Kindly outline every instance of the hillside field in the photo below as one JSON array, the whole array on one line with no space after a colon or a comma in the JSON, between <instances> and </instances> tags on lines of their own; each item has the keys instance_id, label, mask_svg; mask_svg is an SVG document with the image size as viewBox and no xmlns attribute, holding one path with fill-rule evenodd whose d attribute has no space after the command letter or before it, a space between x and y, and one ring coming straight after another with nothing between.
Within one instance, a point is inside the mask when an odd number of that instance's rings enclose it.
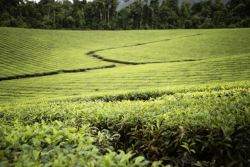
<instances>
[{"instance_id":1,"label":"hillside field","mask_svg":"<svg viewBox=\"0 0 250 167\"><path fill-rule=\"evenodd\" d=\"M35 30L31 29L0 28L0 166L105 166L136 166L246 166L250 165L250 29L151 30L109 31Z\"/></svg>"}]
</instances>

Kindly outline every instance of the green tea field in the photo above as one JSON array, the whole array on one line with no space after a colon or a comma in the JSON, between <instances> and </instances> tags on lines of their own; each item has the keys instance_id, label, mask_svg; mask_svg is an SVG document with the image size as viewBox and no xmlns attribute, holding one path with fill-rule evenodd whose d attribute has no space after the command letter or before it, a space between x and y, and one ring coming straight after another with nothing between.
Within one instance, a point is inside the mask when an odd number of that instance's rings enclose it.
<instances>
[{"instance_id":1,"label":"green tea field","mask_svg":"<svg viewBox=\"0 0 250 167\"><path fill-rule=\"evenodd\" d=\"M101 167L132 166L136 167L145 166L246 166L250 165L250 29L219 29L175 30L141 30L119 31L91 31L45 30L6 28L0 28L0 166L76 166Z\"/></svg>"}]
</instances>

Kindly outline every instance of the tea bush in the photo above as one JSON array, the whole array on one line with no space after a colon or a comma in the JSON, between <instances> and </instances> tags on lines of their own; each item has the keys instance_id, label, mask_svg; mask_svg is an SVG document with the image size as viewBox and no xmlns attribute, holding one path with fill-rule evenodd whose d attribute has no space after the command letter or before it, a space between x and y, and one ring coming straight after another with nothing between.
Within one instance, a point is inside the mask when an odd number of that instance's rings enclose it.
<instances>
[{"instance_id":1,"label":"tea bush","mask_svg":"<svg viewBox=\"0 0 250 167\"><path fill-rule=\"evenodd\" d=\"M0 112L1 130L1 145L0 149L1 165L30 166L142 166L160 166L164 165L177 166L249 166L250 154L250 130L250 91L248 86L240 86L229 89L224 88L216 89L196 88L197 91L184 91L159 97L149 101L141 100L130 101L126 100L104 102L101 98L79 102L80 101L59 101L29 104L19 104L2 107Z\"/></svg>"}]
</instances>

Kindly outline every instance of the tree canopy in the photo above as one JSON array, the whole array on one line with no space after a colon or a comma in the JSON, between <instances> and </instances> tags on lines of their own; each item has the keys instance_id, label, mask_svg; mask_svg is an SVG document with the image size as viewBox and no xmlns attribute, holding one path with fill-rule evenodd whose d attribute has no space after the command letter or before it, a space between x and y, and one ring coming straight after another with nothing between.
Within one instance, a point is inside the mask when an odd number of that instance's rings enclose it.
<instances>
[{"instance_id":1,"label":"tree canopy","mask_svg":"<svg viewBox=\"0 0 250 167\"><path fill-rule=\"evenodd\" d=\"M180 1L183 3L180 3L176 0L164 0L160 6L160 0L152 0L149 6L142 0L138 0L128 7L118 12L116 11L117 1L115 0L95 0L91 2L87 2L86 0L73 0L72 2L68 0L57 1L53 0L42 0L38 2L23 0L0 0L0 26L11 27L24 27L31 28L54 29L106 29L110 30L115 29L163 29L186 28L205 28L250 27L250 0L231 0L225 4L222 0L207 0L192 4L187 1Z\"/></svg>"}]
</instances>

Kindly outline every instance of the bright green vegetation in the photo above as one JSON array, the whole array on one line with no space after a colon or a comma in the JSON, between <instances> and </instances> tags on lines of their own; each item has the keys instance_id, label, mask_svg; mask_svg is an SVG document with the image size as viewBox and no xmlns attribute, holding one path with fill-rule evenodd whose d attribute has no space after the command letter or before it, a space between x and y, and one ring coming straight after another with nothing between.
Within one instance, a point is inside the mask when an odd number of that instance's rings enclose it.
<instances>
[{"instance_id":1,"label":"bright green vegetation","mask_svg":"<svg viewBox=\"0 0 250 167\"><path fill-rule=\"evenodd\" d=\"M132 44L145 41L144 32L128 31L130 32L111 32L91 31L87 32L75 31L53 31L22 29L0 28L0 77L12 76L25 74L40 73L64 69L77 69L101 66L112 64L111 63L98 60L87 56L86 53L92 50L108 48L109 47L117 47L129 44ZM159 40L164 36L168 37L175 36L176 34L183 35L192 33L184 31L178 32L173 34L167 31L149 31L151 38L147 38L147 40Z\"/></svg>"},{"instance_id":2,"label":"bright green vegetation","mask_svg":"<svg viewBox=\"0 0 250 167\"><path fill-rule=\"evenodd\" d=\"M81 41L87 41L87 35L85 38L81 38L81 35L77 35L80 33L72 33L67 35L63 35L68 33L64 31L46 31L38 30L18 29L0 28L0 77L20 75L23 74L40 73L62 69L75 69L91 67L100 66L108 64L88 57L84 53L84 46L80 45L85 43Z\"/></svg>"},{"instance_id":3,"label":"bright green vegetation","mask_svg":"<svg viewBox=\"0 0 250 167\"><path fill-rule=\"evenodd\" d=\"M223 164L227 166L231 165L246 166L250 155L249 147L250 137L249 129L250 121L250 82L241 82L243 83L222 84L185 89L178 89L167 92L154 100L144 101L139 100L146 92L133 95L139 99L135 101L115 101L121 98L133 97L127 93L122 96L104 97L97 101L86 101L42 102L30 105L20 104L2 107L0 114L1 127L0 144L0 160L2 165L35 166L43 165L54 166L143 166L151 165L158 166L161 162L153 162L159 160L164 164L169 164L182 166L192 164L196 166L219 166ZM120 149L129 153L117 153ZM113 102L104 102L104 101L112 98ZM158 92L151 92L151 97Z\"/></svg>"},{"instance_id":4,"label":"bright green vegetation","mask_svg":"<svg viewBox=\"0 0 250 167\"><path fill-rule=\"evenodd\" d=\"M41 98L60 98L64 97L86 95L101 93L108 93L120 91L128 91L141 89L145 90L150 88L151 89L162 87L180 86L197 84L244 80L249 80L250 76L250 63L249 65L250 55L240 55L236 56L232 56L226 59L222 58L211 59L199 61L155 64L140 65L134 66L123 66L110 69L106 69L91 71L84 73L74 73L36 78L6 81L0 82L0 101L13 101L22 99Z\"/></svg>"},{"instance_id":5,"label":"bright green vegetation","mask_svg":"<svg viewBox=\"0 0 250 167\"><path fill-rule=\"evenodd\" d=\"M133 47L129 47L121 48L99 52L99 54L106 58L114 59L119 60L139 62L144 61L157 61L161 62L178 61L207 59L228 57L240 55L245 54L250 55L250 34L250 29L239 29L231 30L223 29L221 30L192 30L188 31L193 35L182 36L166 37L162 36L162 39L170 39L165 41L155 41L155 43L151 43L144 45L137 45Z\"/></svg>"},{"instance_id":6,"label":"bright green vegetation","mask_svg":"<svg viewBox=\"0 0 250 167\"><path fill-rule=\"evenodd\" d=\"M93 70L82 72L64 73L47 76L0 81L0 166L125 166L162 166L159 164L178 166L245 166L249 163L250 155L249 139L250 117L250 29L206 30L134 31L53 31L0 28L0 59L0 78L26 74L44 73L62 69L74 70L88 68L99 67L114 64L114 68ZM147 64L133 65L125 64L129 62L148 62ZM92 56L98 55L99 59Z\"/></svg>"}]
</instances>

